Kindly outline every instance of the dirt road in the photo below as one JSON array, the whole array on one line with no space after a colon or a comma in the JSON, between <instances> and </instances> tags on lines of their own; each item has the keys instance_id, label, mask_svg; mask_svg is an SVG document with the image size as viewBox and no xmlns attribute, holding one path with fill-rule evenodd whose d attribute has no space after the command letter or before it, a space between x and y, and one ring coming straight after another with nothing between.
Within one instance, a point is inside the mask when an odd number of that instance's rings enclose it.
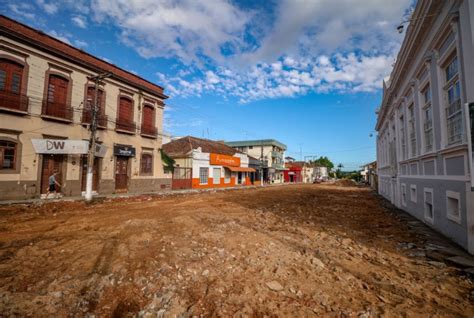
<instances>
[{"instance_id":1,"label":"dirt road","mask_svg":"<svg viewBox=\"0 0 474 318\"><path fill-rule=\"evenodd\" d=\"M0 310L3 316L17 315L22 316L126 316L165 317L202 315L209 316L334 316L365 317L380 316L474 316L473 283L454 268L428 259L413 246L422 246L421 238L398 215L367 189L324 185L289 186L153 198L145 197L86 206L82 203L57 203L33 207L20 206L0 208Z\"/></svg>"}]
</instances>

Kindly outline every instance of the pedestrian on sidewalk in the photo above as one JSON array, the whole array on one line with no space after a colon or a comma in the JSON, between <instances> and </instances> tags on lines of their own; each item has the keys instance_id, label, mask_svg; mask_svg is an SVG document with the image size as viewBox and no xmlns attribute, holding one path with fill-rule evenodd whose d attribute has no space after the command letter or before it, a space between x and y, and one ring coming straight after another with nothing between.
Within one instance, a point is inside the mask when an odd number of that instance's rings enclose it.
<instances>
[{"instance_id":1,"label":"pedestrian on sidewalk","mask_svg":"<svg viewBox=\"0 0 474 318\"><path fill-rule=\"evenodd\" d=\"M56 187L56 186L61 187L60 183L57 182L56 177L58 173L57 170L54 170L52 175L49 178L49 187L45 197L46 200L51 192L53 192L57 198Z\"/></svg>"}]
</instances>

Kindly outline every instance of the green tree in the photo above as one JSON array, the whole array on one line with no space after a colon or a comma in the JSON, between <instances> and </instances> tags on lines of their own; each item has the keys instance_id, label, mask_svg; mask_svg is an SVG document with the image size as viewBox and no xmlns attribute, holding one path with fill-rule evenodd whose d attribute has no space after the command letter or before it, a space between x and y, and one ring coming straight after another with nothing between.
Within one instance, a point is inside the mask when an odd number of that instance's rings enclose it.
<instances>
[{"instance_id":1,"label":"green tree","mask_svg":"<svg viewBox=\"0 0 474 318\"><path fill-rule=\"evenodd\" d=\"M334 165L328 157L324 156L320 156L318 159L313 161L313 163L318 164L324 167L327 167L329 171L333 169L334 167Z\"/></svg>"}]
</instances>

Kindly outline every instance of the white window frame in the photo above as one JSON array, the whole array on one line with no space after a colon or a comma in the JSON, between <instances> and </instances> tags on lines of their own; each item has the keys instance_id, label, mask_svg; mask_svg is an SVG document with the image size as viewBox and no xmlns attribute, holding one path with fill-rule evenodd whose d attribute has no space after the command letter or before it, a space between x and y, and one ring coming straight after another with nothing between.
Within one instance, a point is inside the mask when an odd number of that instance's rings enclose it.
<instances>
[{"instance_id":1,"label":"white window frame","mask_svg":"<svg viewBox=\"0 0 474 318\"><path fill-rule=\"evenodd\" d=\"M423 190L424 196L423 206L424 214L424 220L431 224L434 224L434 220L435 210L434 202L433 189L431 188L424 188L424 192ZM428 217L427 214L427 195L425 194L430 193L431 195L431 201L432 213L432 217Z\"/></svg>"},{"instance_id":2,"label":"white window frame","mask_svg":"<svg viewBox=\"0 0 474 318\"><path fill-rule=\"evenodd\" d=\"M221 168L213 168L213 184L220 184L221 174ZM216 171L218 171L218 178L216 178Z\"/></svg>"},{"instance_id":3,"label":"white window frame","mask_svg":"<svg viewBox=\"0 0 474 318\"><path fill-rule=\"evenodd\" d=\"M200 185L207 185L209 180L209 168L207 167L200 167L199 170L199 179ZM203 177L205 177L206 182L203 182ZM203 171L206 171L206 173L203 173Z\"/></svg>"},{"instance_id":4,"label":"white window frame","mask_svg":"<svg viewBox=\"0 0 474 318\"><path fill-rule=\"evenodd\" d=\"M402 206L407 206L407 198L406 185L407 184L403 183L401 185L401 192Z\"/></svg>"},{"instance_id":5,"label":"white window frame","mask_svg":"<svg viewBox=\"0 0 474 318\"><path fill-rule=\"evenodd\" d=\"M460 70L460 61L456 50L454 50L454 55L452 56L446 61L442 70L444 81L443 91L444 93L444 104L446 137L446 146L451 146L463 142L464 131L463 114L463 110L461 98L462 92L461 93ZM457 71L449 80L447 77L447 70L456 58ZM449 101L449 93L450 89L456 90L456 85L459 85L459 95L451 104ZM451 126L455 126L460 125L460 130L459 134L451 135Z\"/></svg>"},{"instance_id":6,"label":"white window frame","mask_svg":"<svg viewBox=\"0 0 474 318\"><path fill-rule=\"evenodd\" d=\"M410 201L414 203L417 203L417 186L412 184L410 186ZM413 192L414 190L414 194L413 196Z\"/></svg>"},{"instance_id":7,"label":"white window frame","mask_svg":"<svg viewBox=\"0 0 474 318\"><path fill-rule=\"evenodd\" d=\"M426 153L430 152L434 150L434 136L433 115L432 98L431 83L427 81L427 83L420 92L422 97L422 106L423 104L422 110L423 132L423 152ZM431 114L431 118L428 121L426 114L428 110ZM426 92L430 97L428 101L426 98Z\"/></svg>"},{"instance_id":8,"label":"white window frame","mask_svg":"<svg viewBox=\"0 0 474 318\"><path fill-rule=\"evenodd\" d=\"M461 193L448 190L446 192L446 215L449 220L456 222L456 223L461 224L461 203L460 194ZM458 211L458 215L453 215L455 214L450 213L449 204L449 199L454 199L458 201L458 205L457 209Z\"/></svg>"}]
</instances>

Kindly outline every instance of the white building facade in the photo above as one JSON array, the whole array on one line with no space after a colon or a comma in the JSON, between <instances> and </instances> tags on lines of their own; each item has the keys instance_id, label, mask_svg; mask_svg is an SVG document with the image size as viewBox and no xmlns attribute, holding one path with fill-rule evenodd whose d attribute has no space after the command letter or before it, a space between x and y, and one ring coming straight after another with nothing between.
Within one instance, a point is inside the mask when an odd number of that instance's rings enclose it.
<instances>
[{"instance_id":1,"label":"white building facade","mask_svg":"<svg viewBox=\"0 0 474 318\"><path fill-rule=\"evenodd\" d=\"M389 81L384 82L383 99L377 122L377 156L378 192L396 205L447 236L470 252L474 254L474 184L473 177L472 127L474 120L474 107L470 105L474 100L474 1L418 1Z\"/></svg>"}]
</instances>

